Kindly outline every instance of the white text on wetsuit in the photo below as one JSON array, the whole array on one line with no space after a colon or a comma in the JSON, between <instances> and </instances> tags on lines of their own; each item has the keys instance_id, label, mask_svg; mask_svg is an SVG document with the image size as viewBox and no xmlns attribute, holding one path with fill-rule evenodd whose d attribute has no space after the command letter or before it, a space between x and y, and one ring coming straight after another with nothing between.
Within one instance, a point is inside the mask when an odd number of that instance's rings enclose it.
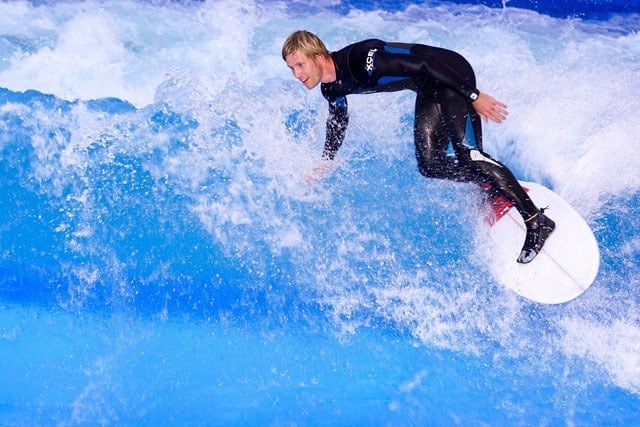
<instances>
[{"instance_id":1,"label":"white text on wetsuit","mask_svg":"<svg viewBox=\"0 0 640 427\"><path fill-rule=\"evenodd\" d=\"M374 64L374 57L377 50L377 48L373 48L375 49L370 49L367 55L365 69L369 75L370 76L371 76L375 68L373 62Z\"/></svg>"}]
</instances>

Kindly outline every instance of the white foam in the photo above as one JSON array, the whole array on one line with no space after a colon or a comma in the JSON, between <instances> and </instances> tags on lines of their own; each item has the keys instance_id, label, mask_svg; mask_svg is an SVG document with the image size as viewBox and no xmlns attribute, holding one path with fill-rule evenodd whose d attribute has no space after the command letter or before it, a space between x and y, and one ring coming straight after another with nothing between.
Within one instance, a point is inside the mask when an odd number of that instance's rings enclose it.
<instances>
[{"instance_id":1,"label":"white foam","mask_svg":"<svg viewBox=\"0 0 640 427\"><path fill-rule=\"evenodd\" d=\"M640 328L637 323L638 319L614 319L609 325L601 322L589 321L579 317L573 317L565 320L562 324L566 330L566 335L562 343L565 352L569 355L590 360L596 363L607 371L612 381L622 387L636 394L640 394Z\"/></svg>"},{"instance_id":2,"label":"white foam","mask_svg":"<svg viewBox=\"0 0 640 427\"><path fill-rule=\"evenodd\" d=\"M0 85L13 90L35 89L69 99L119 97L142 107L154 101L157 88L177 75L192 76L203 89L219 93L222 88L236 80L247 86L266 87L268 80L290 78L279 56L280 43L292 29L307 28L321 35L332 50L367 36L410 42L422 42L458 50L469 58L478 72L479 88L510 104L511 116L503 126L486 125L486 149L498 158L514 152L508 163L525 179L548 182L587 216L595 214L610 195L632 192L639 186L640 157L635 155L634 139L640 132L640 122L636 117L640 102L634 91L640 86L638 61L640 33L605 33L600 24L555 19L516 9L492 10L482 7L430 7L418 4L400 12L354 11L345 17L325 10L317 14L300 15L294 4L287 11L282 3L235 2L225 0L193 5L141 3L127 1L63 3L38 8L25 2L0 3L1 34L11 38L8 63L0 72ZM403 150L377 126L382 123L394 137L405 130L395 118L412 109L410 99L391 110L354 109L354 128L376 129L376 152L385 152L390 144L399 155ZM258 90L252 102L257 105L266 101ZM321 110L323 105L317 92L313 101ZM377 105L387 103L379 98Z\"/></svg>"}]
</instances>

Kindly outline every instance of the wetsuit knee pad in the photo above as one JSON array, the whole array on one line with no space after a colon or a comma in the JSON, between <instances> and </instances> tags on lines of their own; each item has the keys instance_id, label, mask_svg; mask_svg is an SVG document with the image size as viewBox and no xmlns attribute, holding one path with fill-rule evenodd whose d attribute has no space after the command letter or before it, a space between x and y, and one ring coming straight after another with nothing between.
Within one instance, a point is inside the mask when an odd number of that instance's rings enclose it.
<instances>
[{"instance_id":1,"label":"wetsuit knee pad","mask_svg":"<svg viewBox=\"0 0 640 427\"><path fill-rule=\"evenodd\" d=\"M459 182L468 182L473 181L473 174L471 174L465 162L461 162L457 159L451 156L447 156L438 160L420 161L418 165L419 172L424 176L428 178L442 179L451 180Z\"/></svg>"},{"instance_id":2,"label":"wetsuit knee pad","mask_svg":"<svg viewBox=\"0 0 640 427\"><path fill-rule=\"evenodd\" d=\"M434 170L433 164L425 164L425 162L419 162L418 165L418 169L421 175L422 175L428 178L436 178Z\"/></svg>"},{"instance_id":3,"label":"wetsuit knee pad","mask_svg":"<svg viewBox=\"0 0 640 427\"><path fill-rule=\"evenodd\" d=\"M423 161L418 162L418 169L421 174L422 175L428 178L448 179L452 179L455 174L452 169L452 165L450 161L445 161L441 160L437 161Z\"/></svg>"}]
</instances>

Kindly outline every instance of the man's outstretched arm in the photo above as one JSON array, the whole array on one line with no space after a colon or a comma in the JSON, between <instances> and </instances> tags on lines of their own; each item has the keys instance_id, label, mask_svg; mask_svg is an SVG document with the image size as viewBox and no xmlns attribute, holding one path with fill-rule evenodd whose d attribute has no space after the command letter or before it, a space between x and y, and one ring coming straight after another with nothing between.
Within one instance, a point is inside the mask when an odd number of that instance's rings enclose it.
<instances>
[{"instance_id":1,"label":"man's outstretched arm","mask_svg":"<svg viewBox=\"0 0 640 427\"><path fill-rule=\"evenodd\" d=\"M324 148L322 156L323 160L333 160L337 152L341 146L345 137L349 119L346 97L341 97L329 101L329 113L326 124L326 136Z\"/></svg>"}]
</instances>

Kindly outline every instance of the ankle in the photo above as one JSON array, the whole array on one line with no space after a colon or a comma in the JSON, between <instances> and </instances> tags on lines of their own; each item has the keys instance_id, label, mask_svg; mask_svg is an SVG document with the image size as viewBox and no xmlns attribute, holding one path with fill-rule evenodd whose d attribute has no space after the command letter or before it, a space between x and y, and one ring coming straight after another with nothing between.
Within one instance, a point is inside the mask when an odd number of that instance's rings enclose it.
<instances>
[{"instance_id":1,"label":"ankle","mask_svg":"<svg viewBox=\"0 0 640 427\"><path fill-rule=\"evenodd\" d=\"M524 219L525 224L527 224L527 225L532 223L534 219L538 218L540 214L540 211L537 212L529 217L530 218Z\"/></svg>"}]
</instances>

